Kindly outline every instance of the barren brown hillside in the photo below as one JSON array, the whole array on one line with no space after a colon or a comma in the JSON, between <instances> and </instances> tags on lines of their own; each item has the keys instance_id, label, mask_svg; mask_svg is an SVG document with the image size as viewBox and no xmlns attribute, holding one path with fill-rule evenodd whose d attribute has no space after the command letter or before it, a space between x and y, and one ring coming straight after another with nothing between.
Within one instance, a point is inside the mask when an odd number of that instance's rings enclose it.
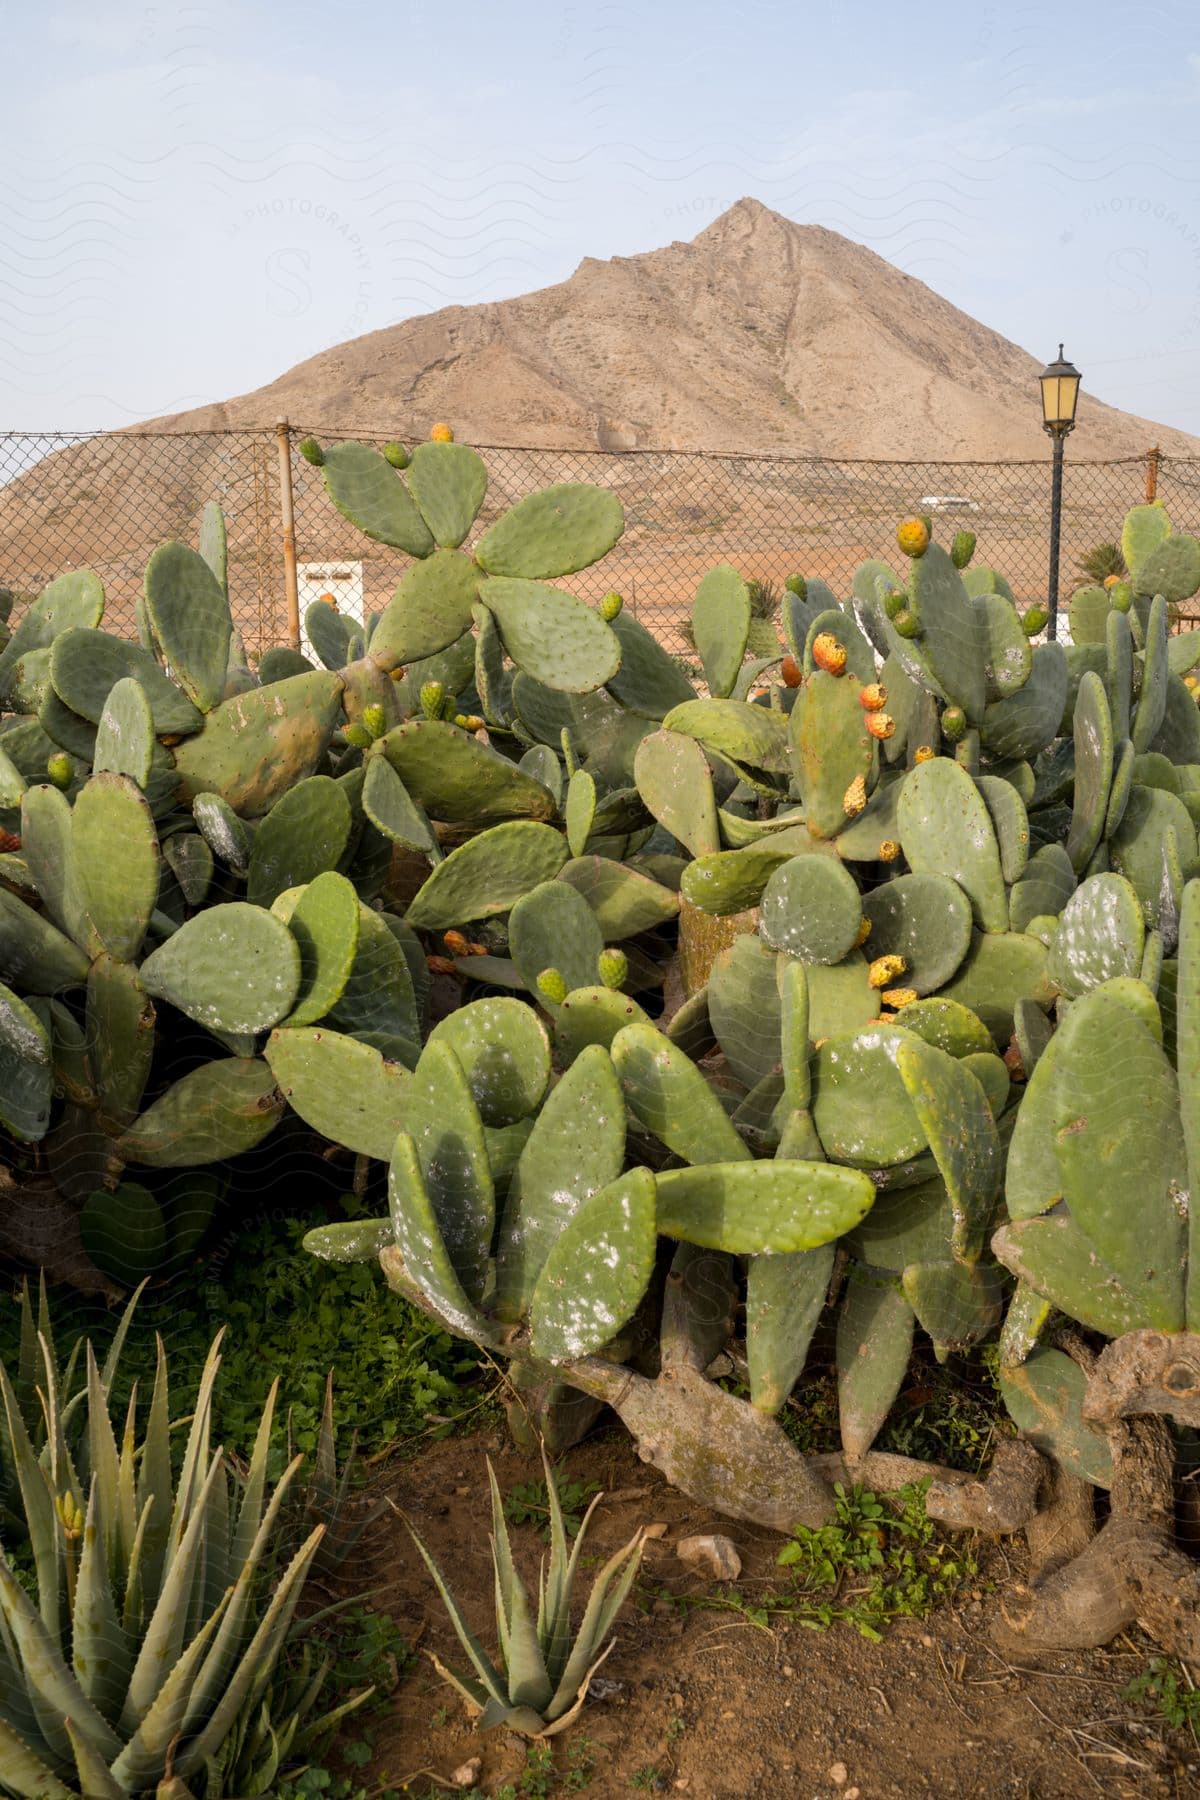
<instances>
[{"instance_id":1,"label":"barren brown hillside","mask_svg":"<svg viewBox=\"0 0 1200 1800\"><path fill-rule=\"evenodd\" d=\"M463 439L480 443L611 449L639 446L913 460L1004 459L1045 455L1035 399L1038 361L869 250L821 226L796 224L750 199L742 199L695 238L636 256L583 261L568 281L512 300L437 311L325 350L251 394L155 422L173 430L268 424L281 414L313 427L421 434L434 419L449 419ZM1085 398L1081 400L1079 447L1090 458L1134 453L1155 442L1178 454L1200 452L1200 441Z\"/></svg>"}]
</instances>

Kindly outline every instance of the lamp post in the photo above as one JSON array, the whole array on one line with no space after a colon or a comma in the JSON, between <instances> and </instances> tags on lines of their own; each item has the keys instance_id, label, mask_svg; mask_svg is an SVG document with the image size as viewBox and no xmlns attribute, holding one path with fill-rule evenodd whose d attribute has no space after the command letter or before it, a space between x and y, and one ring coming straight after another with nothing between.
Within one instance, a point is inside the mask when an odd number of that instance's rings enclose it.
<instances>
[{"instance_id":1,"label":"lamp post","mask_svg":"<svg viewBox=\"0 0 1200 1800\"><path fill-rule=\"evenodd\" d=\"M1063 357L1063 347L1060 342L1058 357L1041 372L1040 381L1044 428L1053 440L1053 461L1050 550L1048 593L1048 638L1057 638L1059 565L1062 494L1063 457L1066 436L1074 429L1076 408L1081 378L1079 371Z\"/></svg>"}]
</instances>

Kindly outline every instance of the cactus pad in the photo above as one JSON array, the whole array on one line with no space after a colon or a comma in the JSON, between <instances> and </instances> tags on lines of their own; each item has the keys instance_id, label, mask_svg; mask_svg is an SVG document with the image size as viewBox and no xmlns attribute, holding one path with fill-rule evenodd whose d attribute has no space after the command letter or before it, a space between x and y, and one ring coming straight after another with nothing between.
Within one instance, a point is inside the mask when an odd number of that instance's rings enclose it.
<instances>
[{"instance_id":1,"label":"cactus pad","mask_svg":"<svg viewBox=\"0 0 1200 1800\"><path fill-rule=\"evenodd\" d=\"M639 793L659 824L698 858L721 851L721 835L710 769L700 744L679 732L660 730L645 737L636 750L634 770Z\"/></svg>"},{"instance_id":2,"label":"cactus pad","mask_svg":"<svg viewBox=\"0 0 1200 1800\"><path fill-rule=\"evenodd\" d=\"M711 694L716 698L728 696L732 691L745 656L751 621L750 591L737 571L727 564L721 564L709 571L701 581L693 602L692 624L696 645Z\"/></svg>"},{"instance_id":3,"label":"cactus pad","mask_svg":"<svg viewBox=\"0 0 1200 1800\"><path fill-rule=\"evenodd\" d=\"M898 816L902 845L913 872L937 873L954 879L970 899L977 923L984 932L1004 932L1008 925L1008 900L995 832L985 803L971 777L958 764L940 756L909 771L900 794Z\"/></svg>"},{"instance_id":4,"label":"cactus pad","mask_svg":"<svg viewBox=\"0 0 1200 1800\"><path fill-rule=\"evenodd\" d=\"M224 697L230 654L232 623L225 587L204 556L181 543L171 541L153 551L146 568L144 590L151 626L167 663L190 700L203 712L210 712Z\"/></svg>"},{"instance_id":5,"label":"cactus pad","mask_svg":"<svg viewBox=\"0 0 1200 1800\"><path fill-rule=\"evenodd\" d=\"M403 847L425 855L436 862L441 856L440 847L424 810L413 801L403 783L385 756L372 756L367 760L362 795L363 811L373 826L387 838Z\"/></svg>"},{"instance_id":6,"label":"cactus pad","mask_svg":"<svg viewBox=\"0 0 1200 1800\"><path fill-rule=\"evenodd\" d=\"M1106 1490L1112 1484L1113 1468L1108 1444L1103 1431L1083 1419L1082 1408L1087 1377L1079 1364L1060 1350L1038 1346L1021 1365L1001 1368L1000 1384L1006 1406L1025 1438L1075 1477Z\"/></svg>"},{"instance_id":7,"label":"cactus pad","mask_svg":"<svg viewBox=\"0 0 1200 1800\"><path fill-rule=\"evenodd\" d=\"M539 885L515 903L509 917L509 948L527 986L533 991L543 970L554 967L561 971L568 990L596 984L598 959L604 947L604 937L588 902L568 883L556 879Z\"/></svg>"},{"instance_id":8,"label":"cactus pad","mask_svg":"<svg viewBox=\"0 0 1200 1800\"><path fill-rule=\"evenodd\" d=\"M0 1124L21 1142L34 1143L42 1139L49 1125L53 1083L50 1036L43 1021L33 1009L7 987L0 984Z\"/></svg>"},{"instance_id":9,"label":"cactus pad","mask_svg":"<svg viewBox=\"0 0 1200 1800\"><path fill-rule=\"evenodd\" d=\"M360 903L351 883L341 874L327 870L306 886L286 922L300 950L300 983L297 999L286 1020L289 1027L309 1026L330 1013L344 993L356 957L360 931Z\"/></svg>"},{"instance_id":10,"label":"cactus pad","mask_svg":"<svg viewBox=\"0 0 1200 1800\"><path fill-rule=\"evenodd\" d=\"M411 796L431 818L450 823L470 822L478 826L515 818L553 819L556 809L552 793L492 748L444 721L412 720L392 730L381 741L385 756Z\"/></svg>"},{"instance_id":11,"label":"cactus pad","mask_svg":"<svg viewBox=\"0 0 1200 1800\"><path fill-rule=\"evenodd\" d=\"M1106 873L1090 876L1073 894L1063 911L1050 951L1048 973L1061 992L1072 1000L1114 976L1139 974L1144 947L1145 921L1133 885L1122 875Z\"/></svg>"},{"instance_id":12,"label":"cactus pad","mask_svg":"<svg viewBox=\"0 0 1200 1800\"><path fill-rule=\"evenodd\" d=\"M295 1028L290 1025L271 1032L263 1053L281 1092L305 1123L323 1136L360 1154L388 1161L397 1135L406 1119L406 1104L411 1078L403 1066L385 1061L375 1049L330 1029Z\"/></svg>"},{"instance_id":13,"label":"cactus pad","mask_svg":"<svg viewBox=\"0 0 1200 1800\"><path fill-rule=\"evenodd\" d=\"M661 719L676 706L695 698L691 682L675 660L649 631L627 611L623 611L609 624L620 644L621 666L607 685L609 691L627 710L653 720Z\"/></svg>"},{"instance_id":14,"label":"cactus pad","mask_svg":"<svg viewBox=\"0 0 1200 1800\"><path fill-rule=\"evenodd\" d=\"M478 1304L486 1284L495 1216L494 1189L483 1124L460 1062L446 1041L431 1041L423 1051L404 1093L404 1128L412 1137L424 1179L425 1187L455 1272L468 1296Z\"/></svg>"},{"instance_id":15,"label":"cactus pad","mask_svg":"<svg viewBox=\"0 0 1200 1800\"><path fill-rule=\"evenodd\" d=\"M971 903L958 883L945 874L925 873L900 876L875 888L863 898L863 914L871 922L869 945L873 955L899 954L905 961L904 983L923 995L935 992L951 979L963 962L971 945Z\"/></svg>"},{"instance_id":16,"label":"cactus pad","mask_svg":"<svg viewBox=\"0 0 1200 1800\"><path fill-rule=\"evenodd\" d=\"M794 767L809 832L816 838L834 838L863 807L877 767L876 741L868 734L855 678L819 670L810 678L792 710L790 728ZM852 805L849 798L856 784L865 784L858 807Z\"/></svg>"},{"instance_id":17,"label":"cactus pad","mask_svg":"<svg viewBox=\"0 0 1200 1800\"><path fill-rule=\"evenodd\" d=\"M203 733L179 743L174 752L180 802L189 803L202 793L219 793L236 814L248 817L262 816L294 784L315 772L326 751L341 709L342 682L331 672L317 671L234 696L206 716Z\"/></svg>"},{"instance_id":18,"label":"cactus pad","mask_svg":"<svg viewBox=\"0 0 1200 1800\"><path fill-rule=\"evenodd\" d=\"M679 895L637 870L603 857L591 855L566 861L557 878L568 883L580 893L592 909L606 942L611 943L651 929L674 918L679 910Z\"/></svg>"},{"instance_id":19,"label":"cactus pad","mask_svg":"<svg viewBox=\"0 0 1200 1800\"><path fill-rule=\"evenodd\" d=\"M407 475L408 487L436 543L443 547L458 547L467 536L486 495L488 480L486 467L476 452L465 445L427 441L416 446L412 453Z\"/></svg>"},{"instance_id":20,"label":"cactus pad","mask_svg":"<svg viewBox=\"0 0 1200 1800\"><path fill-rule=\"evenodd\" d=\"M852 1269L838 1319L836 1345L839 1415L842 1444L846 1459L852 1467L870 1448L899 1393L911 1356L915 1316L897 1281L863 1269Z\"/></svg>"},{"instance_id":21,"label":"cactus pad","mask_svg":"<svg viewBox=\"0 0 1200 1800\"><path fill-rule=\"evenodd\" d=\"M750 1154L728 1117L717 1096L691 1058L656 1029L646 1024L630 1024L615 1035L610 1052L630 1111L645 1130L690 1164L748 1159Z\"/></svg>"},{"instance_id":22,"label":"cactus pad","mask_svg":"<svg viewBox=\"0 0 1200 1800\"><path fill-rule=\"evenodd\" d=\"M567 847L560 834L547 825L518 819L497 825L460 846L435 868L407 908L408 923L417 929L438 929L508 911L516 900L556 875L567 859Z\"/></svg>"},{"instance_id":23,"label":"cactus pad","mask_svg":"<svg viewBox=\"0 0 1200 1800\"><path fill-rule=\"evenodd\" d=\"M518 999L489 997L453 1012L433 1028L429 1041L443 1041L457 1054L485 1124L491 1127L509 1126L534 1111L546 1090L550 1071L549 1040L544 1026L532 1009Z\"/></svg>"},{"instance_id":24,"label":"cactus pad","mask_svg":"<svg viewBox=\"0 0 1200 1800\"><path fill-rule=\"evenodd\" d=\"M160 1167L185 1167L223 1160L253 1147L271 1132L285 1105L267 1065L260 1060L230 1057L201 1065L172 1085L119 1140L116 1148L126 1161Z\"/></svg>"},{"instance_id":25,"label":"cactus pad","mask_svg":"<svg viewBox=\"0 0 1200 1800\"><path fill-rule=\"evenodd\" d=\"M482 582L479 596L496 619L508 656L525 672L556 692L582 694L600 687L613 678L620 666L620 642L610 626L582 601L564 591L533 580L494 578Z\"/></svg>"},{"instance_id":26,"label":"cactus pad","mask_svg":"<svg viewBox=\"0 0 1200 1800\"><path fill-rule=\"evenodd\" d=\"M931 1043L906 1039L898 1048L894 1062L946 1186L952 1213L951 1250L963 1262L977 1262L983 1251L1001 1183L1003 1166L1000 1142L984 1089L963 1063Z\"/></svg>"},{"instance_id":27,"label":"cactus pad","mask_svg":"<svg viewBox=\"0 0 1200 1800\"><path fill-rule=\"evenodd\" d=\"M317 775L303 780L283 794L259 825L251 845L246 896L255 905L267 907L286 889L306 884L339 864L346 848L351 830L351 805L343 789L329 776Z\"/></svg>"},{"instance_id":28,"label":"cactus pad","mask_svg":"<svg viewBox=\"0 0 1200 1800\"><path fill-rule=\"evenodd\" d=\"M239 901L206 909L177 929L143 964L139 976L145 992L168 1002L213 1031L252 1034L274 1025L290 1011L298 996L301 974L300 950L286 925L261 908Z\"/></svg>"},{"instance_id":29,"label":"cactus pad","mask_svg":"<svg viewBox=\"0 0 1200 1800\"><path fill-rule=\"evenodd\" d=\"M600 1350L636 1312L654 1271L657 1239L655 1178L649 1170L637 1167L586 1199L565 1225L548 1253L530 1300L531 1346L534 1354L552 1363L568 1362Z\"/></svg>"},{"instance_id":30,"label":"cactus pad","mask_svg":"<svg viewBox=\"0 0 1200 1800\"><path fill-rule=\"evenodd\" d=\"M434 550L434 538L402 480L377 450L356 441L333 444L324 453L323 473L326 490L338 510L369 537L422 559Z\"/></svg>"},{"instance_id":31,"label":"cactus pad","mask_svg":"<svg viewBox=\"0 0 1200 1800\"><path fill-rule=\"evenodd\" d=\"M663 1234L711 1249L752 1254L808 1250L836 1239L859 1224L874 1202L875 1190L869 1178L858 1171L825 1163L790 1161L742 1161L663 1171L658 1177L658 1228Z\"/></svg>"},{"instance_id":32,"label":"cactus pad","mask_svg":"<svg viewBox=\"0 0 1200 1800\"><path fill-rule=\"evenodd\" d=\"M96 629L78 627L63 632L55 638L51 652L50 674L53 686L63 704L83 718L97 725L110 690L121 678L134 677L144 689L151 707L157 734L182 735L199 731L205 717L167 676L153 656L136 645Z\"/></svg>"},{"instance_id":33,"label":"cactus pad","mask_svg":"<svg viewBox=\"0 0 1200 1800\"><path fill-rule=\"evenodd\" d=\"M24 902L0 886L0 979L15 984L27 993L50 995L83 984L88 974L88 959L75 943Z\"/></svg>"},{"instance_id":34,"label":"cactus pad","mask_svg":"<svg viewBox=\"0 0 1200 1800\"><path fill-rule=\"evenodd\" d=\"M124 776L100 773L89 780L78 795L72 815L71 846L80 899L99 941L117 960L132 961L140 947L158 895L160 872L158 839L148 805L138 788Z\"/></svg>"},{"instance_id":35,"label":"cactus pad","mask_svg":"<svg viewBox=\"0 0 1200 1800\"><path fill-rule=\"evenodd\" d=\"M829 1036L817 1049L814 1061L813 1119L826 1154L855 1167L866 1169L901 1164L926 1149L927 1135L898 1066L899 1052L903 1045L920 1043L897 1025L878 1024ZM871 1094L870 1107L863 1107L863 1095Z\"/></svg>"},{"instance_id":36,"label":"cactus pad","mask_svg":"<svg viewBox=\"0 0 1200 1800\"><path fill-rule=\"evenodd\" d=\"M857 884L840 861L821 855L795 856L775 870L768 881L762 897L760 931L764 940L775 948L808 963L836 964L857 942L864 914Z\"/></svg>"},{"instance_id":37,"label":"cactus pad","mask_svg":"<svg viewBox=\"0 0 1200 1800\"><path fill-rule=\"evenodd\" d=\"M590 1197L618 1179L625 1159L625 1113L619 1080L606 1050L596 1044L583 1049L543 1104L513 1173L500 1229L497 1254L497 1314L511 1321L523 1316L543 1268L560 1234Z\"/></svg>"},{"instance_id":38,"label":"cactus pad","mask_svg":"<svg viewBox=\"0 0 1200 1800\"><path fill-rule=\"evenodd\" d=\"M156 747L152 714L146 692L135 678L126 677L114 684L105 701L98 726L92 758L94 772L126 776L144 791L148 787Z\"/></svg>"},{"instance_id":39,"label":"cactus pad","mask_svg":"<svg viewBox=\"0 0 1200 1800\"><path fill-rule=\"evenodd\" d=\"M411 1136L402 1131L396 1140L389 1167L389 1208L393 1224L394 1244L381 1253L381 1263L388 1278L393 1279L389 1264L393 1256L399 1261L398 1273L430 1303L442 1320L457 1334L479 1342L491 1342L491 1327L477 1311L462 1286L440 1232L434 1207L425 1187L417 1151Z\"/></svg>"},{"instance_id":40,"label":"cactus pad","mask_svg":"<svg viewBox=\"0 0 1200 1800\"><path fill-rule=\"evenodd\" d=\"M609 490L586 484L560 484L530 494L504 515L480 538L475 551L476 559L489 575L536 580L554 579L587 568L614 547L624 530L624 515L619 500Z\"/></svg>"}]
</instances>

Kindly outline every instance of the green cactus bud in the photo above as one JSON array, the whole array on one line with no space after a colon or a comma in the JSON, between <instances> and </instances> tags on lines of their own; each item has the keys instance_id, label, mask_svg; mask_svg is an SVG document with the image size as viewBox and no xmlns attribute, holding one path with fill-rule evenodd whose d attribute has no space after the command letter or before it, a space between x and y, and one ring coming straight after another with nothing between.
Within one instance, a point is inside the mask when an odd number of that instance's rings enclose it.
<instances>
[{"instance_id":1,"label":"green cactus bud","mask_svg":"<svg viewBox=\"0 0 1200 1800\"><path fill-rule=\"evenodd\" d=\"M1133 596L1133 589L1129 582L1122 581L1113 585L1109 590L1109 599L1112 607L1121 612L1127 613L1131 607Z\"/></svg>"},{"instance_id":2,"label":"green cactus bud","mask_svg":"<svg viewBox=\"0 0 1200 1800\"><path fill-rule=\"evenodd\" d=\"M74 760L65 752L60 751L52 754L48 759L46 767L48 777L55 787L65 790L70 784L75 771Z\"/></svg>"},{"instance_id":3,"label":"green cactus bud","mask_svg":"<svg viewBox=\"0 0 1200 1800\"><path fill-rule=\"evenodd\" d=\"M807 582L801 574L793 574L785 579L785 589L803 600L807 598Z\"/></svg>"},{"instance_id":4,"label":"green cactus bud","mask_svg":"<svg viewBox=\"0 0 1200 1800\"><path fill-rule=\"evenodd\" d=\"M322 467L325 462L325 455L318 441L313 436L308 436L299 441L298 448L301 454L308 463L316 467Z\"/></svg>"},{"instance_id":5,"label":"green cactus bud","mask_svg":"<svg viewBox=\"0 0 1200 1800\"><path fill-rule=\"evenodd\" d=\"M966 715L961 707L951 706L944 709L941 718L942 735L950 742L956 742L963 737L967 728Z\"/></svg>"},{"instance_id":6,"label":"green cactus bud","mask_svg":"<svg viewBox=\"0 0 1200 1800\"><path fill-rule=\"evenodd\" d=\"M919 634L919 622L916 614L906 605L894 616L893 625L899 636L906 639L915 639Z\"/></svg>"},{"instance_id":7,"label":"green cactus bud","mask_svg":"<svg viewBox=\"0 0 1200 1800\"><path fill-rule=\"evenodd\" d=\"M536 983L538 990L546 1000L553 1004L558 1005L565 1001L569 990L565 978L557 968L547 967L537 976Z\"/></svg>"},{"instance_id":8,"label":"green cactus bud","mask_svg":"<svg viewBox=\"0 0 1200 1800\"><path fill-rule=\"evenodd\" d=\"M360 723L351 723L344 728L343 735L346 743L357 749L364 750L368 748L374 740L371 733Z\"/></svg>"},{"instance_id":9,"label":"green cactus bud","mask_svg":"<svg viewBox=\"0 0 1200 1800\"><path fill-rule=\"evenodd\" d=\"M410 454L400 442L392 441L385 445L382 452L385 460L394 468L398 470L403 470L407 468L411 460Z\"/></svg>"},{"instance_id":10,"label":"green cactus bud","mask_svg":"<svg viewBox=\"0 0 1200 1800\"><path fill-rule=\"evenodd\" d=\"M383 706L377 703L372 703L364 708L361 723L373 740L383 736L387 727L386 715Z\"/></svg>"},{"instance_id":11,"label":"green cactus bud","mask_svg":"<svg viewBox=\"0 0 1200 1800\"><path fill-rule=\"evenodd\" d=\"M445 684L437 679L423 684L420 689L419 696L422 712L425 718L432 720L441 719L446 695Z\"/></svg>"},{"instance_id":12,"label":"green cactus bud","mask_svg":"<svg viewBox=\"0 0 1200 1800\"><path fill-rule=\"evenodd\" d=\"M1049 620L1049 612L1045 607L1035 606L1028 609L1022 619L1023 628L1027 636L1031 638L1037 636L1046 626Z\"/></svg>"},{"instance_id":13,"label":"green cactus bud","mask_svg":"<svg viewBox=\"0 0 1200 1800\"><path fill-rule=\"evenodd\" d=\"M891 588L884 597L884 610L889 620L895 621L901 612L907 608L907 593L901 588Z\"/></svg>"},{"instance_id":14,"label":"green cactus bud","mask_svg":"<svg viewBox=\"0 0 1200 1800\"><path fill-rule=\"evenodd\" d=\"M462 730L472 733L482 730L485 726L485 720L480 715L465 715L457 712L454 716L453 723Z\"/></svg>"},{"instance_id":15,"label":"green cactus bud","mask_svg":"<svg viewBox=\"0 0 1200 1800\"><path fill-rule=\"evenodd\" d=\"M599 603L598 610L602 619L611 623L620 613L624 604L622 596L614 590L606 594Z\"/></svg>"},{"instance_id":16,"label":"green cactus bud","mask_svg":"<svg viewBox=\"0 0 1200 1800\"><path fill-rule=\"evenodd\" d=\"M605 949L598 958L598 971L603 987L615 990L622 988L628 974L628 961L625 952L615 947Z\"/></svg>"},{"instance_id":17,"label":"green cactus bud","mask_svg":"<svg viewBox=\"0 0 1200 1800\"><path fill-rule=\"evenodd\" d=\"M974 532L963 529L955 533L951 547L951 557L956 569L960 570L968 566L973 555L977 540Z\"/></svg>"}]
</instances>

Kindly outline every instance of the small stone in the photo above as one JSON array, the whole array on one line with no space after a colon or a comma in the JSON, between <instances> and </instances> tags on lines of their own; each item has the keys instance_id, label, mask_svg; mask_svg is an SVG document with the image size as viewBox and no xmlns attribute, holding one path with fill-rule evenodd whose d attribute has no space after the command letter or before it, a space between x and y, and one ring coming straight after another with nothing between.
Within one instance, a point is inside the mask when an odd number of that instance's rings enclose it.
<instances>
[{"instance_id":1,"label":"small stone","mask_svg":"<svg viewBox=\"0 0 1200 1800\"><path fill-rule=\"evenodd\" d=\"M686 1537L677 1545L676 1554L683 1563L699 1572L706 1573L716 1580L733 1581L740 1576L742 1565L741 1558L734 1544L728 1537L717 1534L705 1534Z\"/></svg>"},{"instance_id":2,"label":"small stone","mask_svg":"<svg viewBox=\"0 0 1200 1800\"><path fill-rule=\"evenodd\" d=\"M933 1638L927 1634L922 1634L920 1641L923 1647L928 1648L933 1648Z\"/></svg>"},{"instance_id":3,"label":"small stone","mask_svg":"<svg viewBox=\"0 0 1200 1800\"><path fill-rule=\"evenodd\" d=\"M861 1790L856 1786L850 1786L845 1791L844 1800L860 1800L860 1796Z\"/></svg>"},{"instance_id":4,"label":"small stone","mask_svg":"<svg viewBox=\"0 0 1200 1800\"><path fill-rule=\"evenodd\" d=\"M665 1522L654 1522L642 1528L644 1537L651 1541L662 1539L668 1533L669 1525Z\"/></svg>"},{"instance_id":5,"label":"small stone","mask_svg":"<svg viewBox=\"0 0 1200 1800\"><path fill-rule=\"evenodd\" d=\"M676 1790L685 1791L690 1787L690 1778L684 1776L676 1778L673 1785Z\"/></svg>"},{"instance_id":6,"label":"small stone","mask_svg":"<svg viewBox=\"0 0 1200 1800\"><path fill-rule=\"evenodd\" d=\"M783 1665L782 1673L785 1678L789 1678L793 1677L795 1672L793 1667L790 1665Z\"/></svg>"},{"instance_id":7,"label":"small stone","mask_svg":"<svg viewBox=\"0 0 1200 1800\"><path fill-rule=\"evenodd\" d=\"M476 1757L465 1762L453 1771L451 1778L453 1785L461 1789L469 1789L477 1785L481 1773L482 1765L482 1758Z\"/></svg>"},{"instance_id":8,"label":"small stone","mask_svg":"<svg viewBox=\"0 0 1200 1800\"><path fill-rule=\"evenodd\" d=\"M454 1491L457 1497L467 1497L471 1492L470 1486L457 1486Z\"/></svg>"},{"instance_id":9,"label":"small stone","mask_svg":"<svg viewBox=\"0 0 1200 1800\"><path fill-rule=\"evenodd\" d=\"M830 1781L836 1786L843 1786L848 1778L848 1769L844 1762L838 1761L831 1766L828 1772Z\"/></svg>"}]
</instances>

